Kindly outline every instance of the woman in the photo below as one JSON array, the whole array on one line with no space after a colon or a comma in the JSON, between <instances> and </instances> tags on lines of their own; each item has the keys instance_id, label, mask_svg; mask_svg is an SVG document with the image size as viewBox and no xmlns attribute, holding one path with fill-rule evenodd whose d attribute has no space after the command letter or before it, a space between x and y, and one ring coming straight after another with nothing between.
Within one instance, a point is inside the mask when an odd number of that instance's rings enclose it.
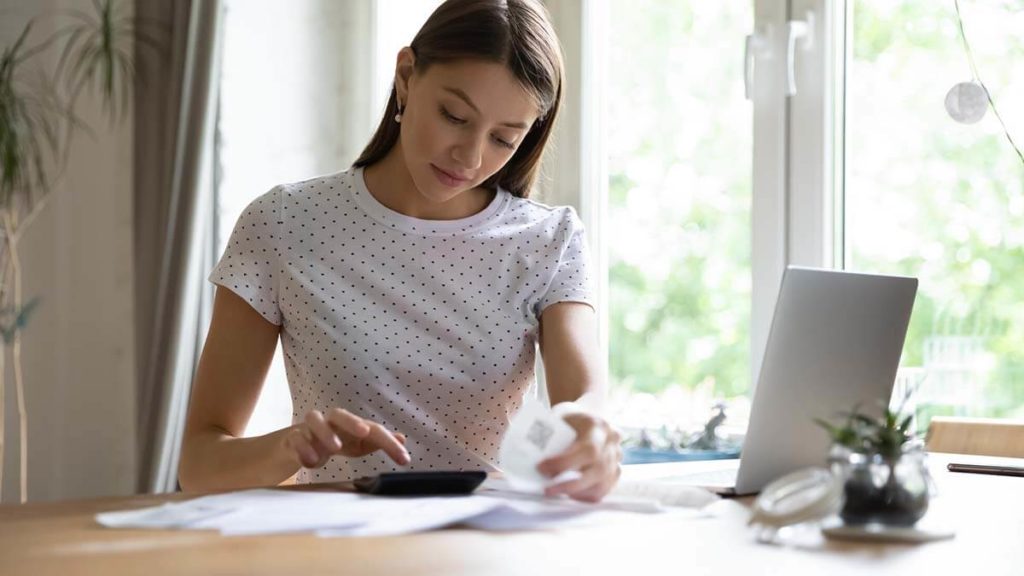
<instances>
[{"instance_id":1,"label":"woman","mask_svg":"<svg viewBox=\"0 0 1024 576\"><path fill-rule=\"evenodd\" d=\"M401 469L494 469L502 435L533 379L535 344L540 345L551 403L576 400L587 392L600 392L595 321L582 226L571 208L552 208L527 200L561 102L563 67L557 39L543 7L534 0L449 0L439 7L397 59L394 85L383 120L364 152L349 171L276 187L250 204L239 219L226 251L209 278L218 285L212 323L196 375L178 477L187 491L278 484L298 472L297 482L341 480ZM552 478L572 469L578 476L549 486L547 494L599 501L618 480L620 452L618 434L599 416L577 412L564 417L578 434L570 449L539 464L540 472ZM241 439L280 337L284 349L295 425L264 436Z\"/></svg>"}]
</instances>

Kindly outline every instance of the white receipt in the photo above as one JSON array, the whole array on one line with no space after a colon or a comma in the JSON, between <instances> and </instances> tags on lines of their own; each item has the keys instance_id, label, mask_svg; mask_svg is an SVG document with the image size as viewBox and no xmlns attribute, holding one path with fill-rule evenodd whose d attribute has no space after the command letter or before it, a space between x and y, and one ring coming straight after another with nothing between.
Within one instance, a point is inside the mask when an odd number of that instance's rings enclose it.
<instances>
[{"instance_id":1,"label":"white receipt","mask_svg":"<svg viewBox=\"0 0 1024 576\"><path fill-rule=\"evenodd\" d=\"M542 460L565 451L576 438L576 432L562 417L534 398L526 397L521 408L511 420L501 444L499 455L499 464L510 486L516 490L535 493L543 492L544 488L549 485L569 480L580 475L575 471L569 471L552 479L544 476L537 470L537 466Z\"/></svg>"}]
</instances>

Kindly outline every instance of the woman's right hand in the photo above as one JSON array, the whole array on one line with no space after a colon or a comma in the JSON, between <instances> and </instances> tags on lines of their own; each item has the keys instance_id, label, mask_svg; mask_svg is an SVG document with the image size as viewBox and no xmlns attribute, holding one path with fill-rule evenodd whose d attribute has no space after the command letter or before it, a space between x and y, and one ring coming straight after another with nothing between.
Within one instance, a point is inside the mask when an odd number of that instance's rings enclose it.
<instances>
[{"instance_id":1,"label":"woman's right hand","mask_svg":"<svg viewBox=\"0 0 1024 576\"><path fill-rule=\"evenodd\" d=\"M334 455L342 455L348 457L361 457L381 449L394 461L400 465L407 465L411 461L410 456L404 445L406 438L403 434L389 431L378 423L363 419L341 408L333 408L324 413L316 409L307 412L302 423L293 426L291 432L285 435L283 445L301 467L320 468Z\"/></svg>"}]
</instances>

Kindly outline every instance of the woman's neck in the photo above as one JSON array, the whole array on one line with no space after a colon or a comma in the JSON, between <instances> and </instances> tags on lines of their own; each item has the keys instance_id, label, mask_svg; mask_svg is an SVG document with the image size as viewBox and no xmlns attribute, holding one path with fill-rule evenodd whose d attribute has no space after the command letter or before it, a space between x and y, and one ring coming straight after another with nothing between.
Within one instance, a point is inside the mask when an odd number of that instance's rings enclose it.
<instances>
[{"instance_id":1,"label":"woman's neck","mask_svg":"<svg viewBox=\"0 0 1024 576\"><path fill-rule=\"evenodd\" d=\"M462 192L444 203L432 201L426 197L417 189L402 155L400 143L396 143L384 158L364 168L364 178L368 191L379 202L391 210L410 217L427 220L453 220L468 217L480 212L486 208L493 198L493 193L481 188L476 188Z\"/></svg>"}]
</instances>

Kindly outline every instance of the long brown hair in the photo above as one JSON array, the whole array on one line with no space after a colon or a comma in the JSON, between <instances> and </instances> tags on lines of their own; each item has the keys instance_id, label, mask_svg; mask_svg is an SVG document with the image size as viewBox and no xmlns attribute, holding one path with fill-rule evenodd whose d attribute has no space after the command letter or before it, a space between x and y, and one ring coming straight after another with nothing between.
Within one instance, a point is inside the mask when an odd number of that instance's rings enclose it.
<instances>
[{"instance_id":1,"label":"long brown hair","mask_svg":"<svg viewBox=\"0 0 1024 576\"><path fill-rule=\"evenodd\" d=\"M480 186L492 190L499 186L518 197L528 197L539 173L541 159L561 103L564 68L560 47L546 10L537 0L447 0L433 12L409 45L415 55L415 71L422 74L433 64L469 58L504 64L538 103L541 113L509 161ZM399 139L400 125L392 119L398 111L397 93L393 85L383 117L374 135L353 166L360 167L368 166L382 159Z\"/></svg>"}]
</instances>

